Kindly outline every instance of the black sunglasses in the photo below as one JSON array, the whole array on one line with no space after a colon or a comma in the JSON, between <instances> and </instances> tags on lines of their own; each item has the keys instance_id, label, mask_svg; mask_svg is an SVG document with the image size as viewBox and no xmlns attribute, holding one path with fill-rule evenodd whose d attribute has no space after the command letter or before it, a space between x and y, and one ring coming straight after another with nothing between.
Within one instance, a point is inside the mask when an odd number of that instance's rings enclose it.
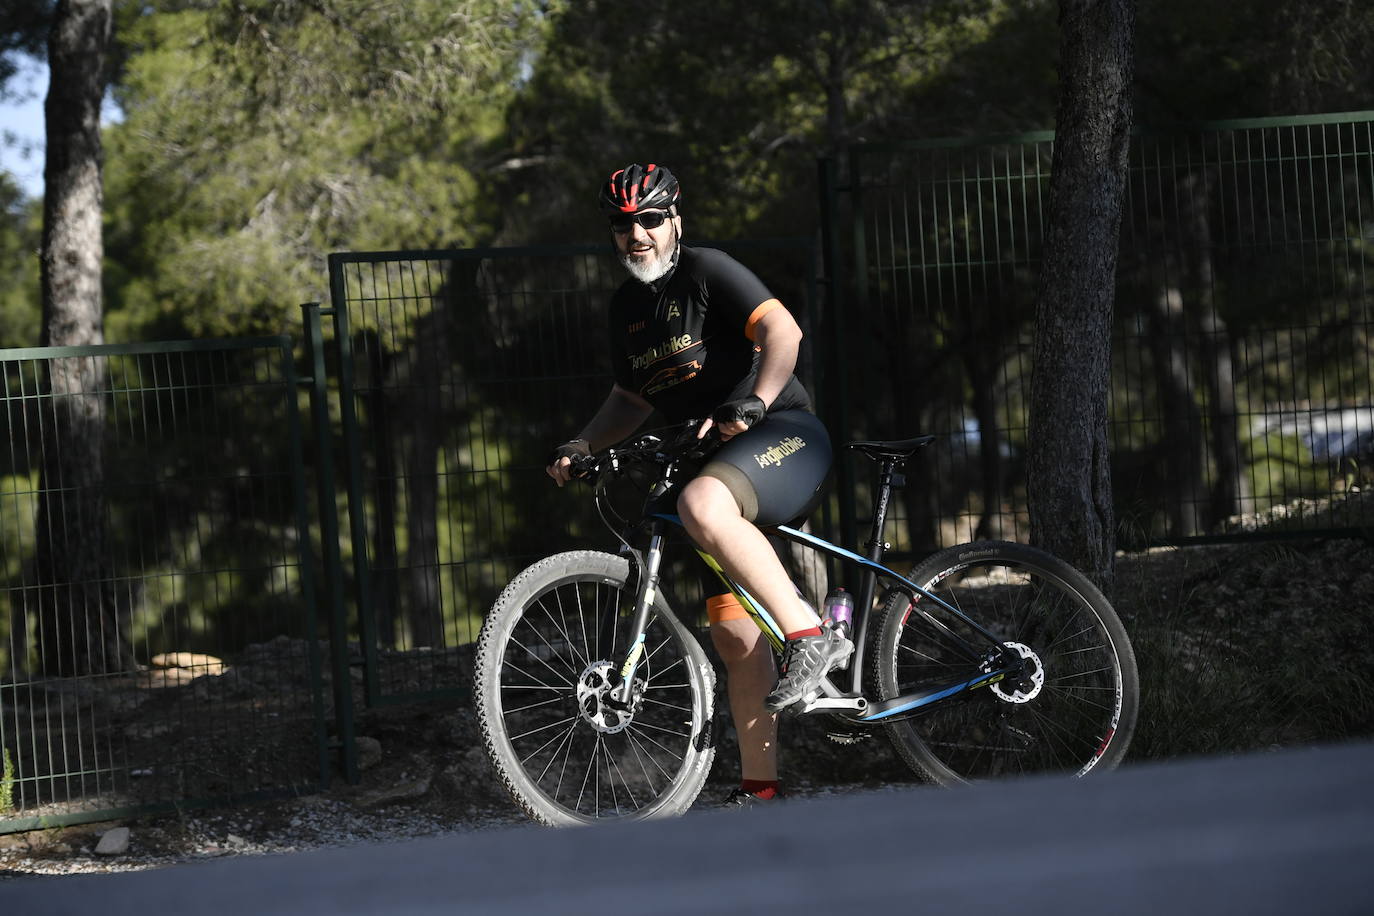
<instances>
[{"instance_id":1,"label":"black sunglasses","mask_svg":"<svg viewBox=\"0 0 1374 916\"><path fill-rule=\"evenodd\" d=\"M646 230L658 229L669 217L668 211L660 210L648 210L633 214L618 214L610 218L610 228L617 233L627 233L632 231L633 224L637 223Z\"/></svg>"}]
</instances>

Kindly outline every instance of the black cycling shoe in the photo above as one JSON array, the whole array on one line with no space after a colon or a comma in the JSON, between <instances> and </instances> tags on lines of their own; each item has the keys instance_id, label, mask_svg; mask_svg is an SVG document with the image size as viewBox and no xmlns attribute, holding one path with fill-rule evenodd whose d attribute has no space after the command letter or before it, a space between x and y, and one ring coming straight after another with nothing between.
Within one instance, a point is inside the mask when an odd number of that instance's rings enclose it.
<instances>
[{"instance_id":1,"label":"black cycling shoe","mask_svg":"<svg viewBox=\"0 0 1374 916\"><path fill-rule=\"evenodd\" d=\"M818 695L820 682L829 671L845 662L853 651L853 643L835 630L826 627L819 636L807 636L788 641L784 648L780 680L765 700L765 706L772 711L779 711L799 701L811 699Z\"/></svg>"},{"instance_id":2,"label":"black cycling shoe","mask_svg":"<svg viewBox=\"0 0 1374 916\"><path fill-rule=\"evenodd\" d=\"M725 809L741 809L761 806L765 807L786 799L786 795L779 790L774 790L774 795L769 798L762 798L737 786L718 806Z\"/></svg>"}]
</instances>

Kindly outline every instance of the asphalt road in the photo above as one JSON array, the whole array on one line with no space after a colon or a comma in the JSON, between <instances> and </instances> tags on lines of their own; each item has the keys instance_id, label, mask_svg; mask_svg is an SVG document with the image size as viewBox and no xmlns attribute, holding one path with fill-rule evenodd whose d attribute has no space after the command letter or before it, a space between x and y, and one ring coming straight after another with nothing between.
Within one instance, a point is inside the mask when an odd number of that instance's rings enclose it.
<instances>
[{"instance_id":1,"label":"asphalt road","mask_svg":"<svg viewBox=\"0 0 1374 916\"><path fill-rule=\"evenodd\" d=\"M530 826L391 844L202 863L148 872L13 882L0 887L0 912L7 914L218 914L623 914L843 913L1174 914L1373 914L1374 898L1374 743L1135 767L1083 780L1038 779L1009 781L961 790L912 789L798 801L764 811L698 813L672 821L556 831Z\"/></svg>"}]
</instances>

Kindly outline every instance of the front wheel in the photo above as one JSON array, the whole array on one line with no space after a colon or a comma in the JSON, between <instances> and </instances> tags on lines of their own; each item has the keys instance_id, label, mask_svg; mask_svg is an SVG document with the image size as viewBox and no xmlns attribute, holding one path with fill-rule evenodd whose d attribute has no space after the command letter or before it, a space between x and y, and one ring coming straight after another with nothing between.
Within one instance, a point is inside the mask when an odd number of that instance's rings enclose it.
<instances>
[{"instance_id":1,"label":"front wheel","mask_svg":"<svg viewBox=\"0 0 1374 916\"><path fill-rule=\"evenodd\" d=\"M896 750L917 773L945 786L1008 775L1057 772L1080 776L1116 766L1126 753L1136 722L1139 688L1136 662L1124 627L1103 594L1081 573L1044 551L1007 541L963 545L933 555L917 567L909 579L983 626L1025 661L1022 677L975 688L886 727ZM881 609L871 668L880 698L887 699L977 678L979 655L991 646L969 626L922 596L894 589Z\"/></svg>"},{"instance_id":2,"label":"front wheel","mask_svg":"<svg viewBox=\"0 0 1374 916\"><path fill-rule=\"evenodd\" d=\"M551 556L524 570L506 587L488 614L478 644L475 669L475 703L484 743L496 771L516 801L537 821L550 825L572 825L673 815L685 811L698 795L715 754L710 739L714 683L713 669L692 633L674 616L660 592L654 599L628 708L609 696L630 646L635 594L627 559L602 552L576 551Z\"/></svg>"}]
</instances>

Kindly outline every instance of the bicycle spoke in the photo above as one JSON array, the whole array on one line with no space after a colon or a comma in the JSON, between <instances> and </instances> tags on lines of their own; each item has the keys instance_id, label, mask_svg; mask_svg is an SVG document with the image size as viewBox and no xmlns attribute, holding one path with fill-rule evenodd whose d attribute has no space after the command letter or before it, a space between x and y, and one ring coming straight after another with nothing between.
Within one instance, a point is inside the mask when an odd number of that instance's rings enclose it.
<instances>
[{"instance_id":1,"label":"bicycle spoke","mask_svg":"<svg viewBox=\"0 0 1374 916\"><path fill-rule=\"evenodd\" d=\"M641 736L646 740L674 758L679 761L684 759L683 755L678 754L658 741L652 736L645 734ZM629 727L628 731L634 731L638 733L641 723L636 722Z\"/></svg>"},{"instance_id":2,"label":"bicycle spoke","mask_svg":"<svg viewBox=\"0 0 1374 916\"><path fill-rule=\"evenodd\" d=\"M561 704L565 702L564 698L560 697L547 700L540 701L523 707L519 707L507 710L507 715L513 715L553 704Z\"/></svg>"},{"instance_id":3,"label":"bicycle spoke","mask_svg":"<svg viewBox=\"0 0 1374 916\"><path fill-rule=\"evenodd\" d=\"M563 677L561 673L548 664L548 662L542 659L512 635L511 642L527 653L532 658L540 662L555 675L563 679L565 684L571 688L573 685L571 681Z\"/></svg>"},{"instance_id":4,"label":"bicycle spoke","mask_svg":"<svg viewBox=\"0 0 1374 916\"><path fill-rule=\"evenodd\" d=\"M569 740L576 727L576 721L560 735L556 735L547 741L533 752L521 760L522 766L534 759L547 747L557 741L561 749L563 743ZM559 748L555 748L549 762L541 773L540 778L547 772L548 768L557 757Z\"/></svg>"},{"instance_id":5,"label":"bicycle spoke","mask_svg":"<svg viewBox=\"0 0 1374 916\"><path fill-rule=\"evenodd\" d=\"M573 715L553 723L536 728L520 734L511 736L510 741L513 743L519 740L560 725L570 722L576 723L578 717Z\"/></svg>"},{"instance_id":6,"label":"bicycle spoke","mask_svg":"<svg viewBox=\"0 0 1374 916\"><path fill-rule=\"evenodd\" d=\"M676 731L649 723L636 720L635 724L641 727L677 736L686 739L690 739L691 735L689 733Z\"/></svg>"},{"instance_id":7,"label":"bicycle spoke","mask_svg":"<svg viewBox=\"0 0 1374 916\"><path fill-rule=\"evenodd\" d=\"M566 628L566 618L562 622L562 627L559 621L555 619L542 600L539 600L538 605L568 647L577 657L579 663L584 669L590 665L589 659L577 651ZM561 606L561 600L556 590L554 594L559 603L560 617L563 617Z\"/></svg>"}]
</instances>

